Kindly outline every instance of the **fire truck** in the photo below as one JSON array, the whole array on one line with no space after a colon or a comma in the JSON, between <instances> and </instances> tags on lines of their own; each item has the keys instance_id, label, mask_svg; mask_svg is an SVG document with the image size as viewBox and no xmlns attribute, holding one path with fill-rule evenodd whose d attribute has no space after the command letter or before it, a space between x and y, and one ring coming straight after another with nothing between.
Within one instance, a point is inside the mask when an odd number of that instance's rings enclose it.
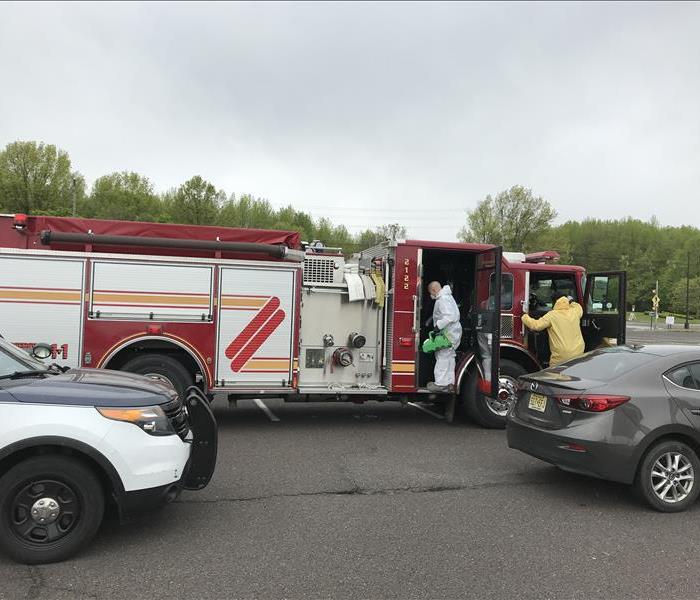
<instances>
[{"instance_id":1,"label":"fire truck","mask_svg":"<svg viewBox=\"0 0 700 600\"><path fill-rule=\"evenodd\" d=\"M449 418L461 413L485 427L502 427L520 375L546 367L549 355L547 334L527 333L520 318L526 313L537 316L552 308L553 294L563 292L582 303L585 309L582 325L587 348L625 341L625 273L586 273L582 267L556 264L557 253L504 254L499 246L415 240L389 241L346 258L342 250L302 243L297 232L21 215L0 215L0 304L2 308L1 335L23 349L40 342L51 344L52 361L62 366L118 369L169 381L181 394L194 382L209 394L226 394L231 401L279 396L287 401L389 401L442 403ZM454 394L428 392L426 384L433 379L434 355L421 353L421 344L431 329L432 303L425 287L433 280L450 285L460 310L464 333L458 352Z\"/></svg>"}]
</instances>

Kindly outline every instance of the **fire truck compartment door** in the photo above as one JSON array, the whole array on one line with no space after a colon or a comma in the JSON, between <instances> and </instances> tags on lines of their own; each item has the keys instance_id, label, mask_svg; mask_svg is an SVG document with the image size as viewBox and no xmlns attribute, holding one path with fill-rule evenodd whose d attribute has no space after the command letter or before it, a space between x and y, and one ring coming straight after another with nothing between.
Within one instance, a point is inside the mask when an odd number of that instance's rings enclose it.
<instances>
[{"instance_id":1,"label":"fire truck compartment door","mask_svg":"<svg viewBox=\"0 0 700 600\"><path fill-rule=\"evenodd\" d=\"M138 319L158 321L212 321L212 267L176 264L148 264L125 261L95 261L93 265L91 301L89 315L91 319Z\"/></svg>"},{"instance_id":2,"label":"fire truck compartment door","mask_svg":"<svg viewBox=\"0 0 700 600\"><path fill-rule=\"evenodd\" d=\"M475 315L474 328L477 338L478 354L484 368L484 378L491 383L489 395L496 397L499 389L500 327L501 305L501 285L493 285L487 302L479 305ZM479 253L477 264L477 281L484 282L486 286L490 280L501 281L502 263L502 247L495 247Z\"/></svg>"},{"instance_id":3,"label":"fire truck compartment door","mask_svg":"<svg viewBox=\"0 0 700 600\"><path fill-rule=\"evenodd\" d=\"M295 322L297 269L234 267L222 267L220 273L219 323L216 379L218 387L247 387L277 388L290 386L293 357L293 326Z\"/></svg>"},{"instance_id":4,"label":"fire truck compartment door","mask_svg":"<svg viewBox=\"0 0 700 600\"><path fill-rule=\"evenodd\" d=\"M39 257L19 258L0 254L0 271L2 278L0 289L0 305L2 309L2 322L0 326L0 335L21 348L28 350L37 343L46 343L52 347L52 355L46 359L47 363L56 363L62 366L75 367L80 365L82 338L82 326L85 260L59 259Z\"/></svg>"},{"instance_id":5,"label":"fire truck compartment door","mask_svg":"<svg viewBox=\"0 0 700 600\"><path fill-rule=\"evenodd\" d=\"M582 330L587 352L605 343L605 339L615 340L618 345L624 344L626 340L626 273L618 271L612 272L587 273L584 297L584 316L581 323Z\"/></svg>"}]
</instances>

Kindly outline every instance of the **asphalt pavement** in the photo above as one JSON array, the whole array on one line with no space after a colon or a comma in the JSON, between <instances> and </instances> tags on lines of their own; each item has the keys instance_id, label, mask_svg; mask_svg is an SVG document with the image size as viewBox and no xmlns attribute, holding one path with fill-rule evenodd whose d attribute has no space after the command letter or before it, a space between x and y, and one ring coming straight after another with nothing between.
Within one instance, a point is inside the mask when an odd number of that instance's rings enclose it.
<instances>
[{"instance_id":1,"label":"asphalt pavement","mask_svg":"<svg viewBox=\"0 0 700 600\"><path fill-rule=\"evenodd\" d=\"M696 325L692 325L686 330L681 323L674 325L672 329L667 329L662 320L660 320L658 325L655 329L650 327L648 319L646 322L640 321L628 322L627 327L627 343L646 344L700 344L700 326Z\"/></svg>"},{"instance_id":2,"label":"asphalt pavement","mask_svg":"<svg viewBox=\"0 0 700 600\"><path fill-rule=\"evenodd\" d=\"M506 447L505 433L465 424L448 424L412 407L389 403L287 405L267 399L265 403L277 421L253 402L242 402L235 409L218 400L214 403L221 430L218 468L210 486L200 493L187 492L175 503L128 526L107 521L93 543L72 561L40 567L19 566L0 556L0 599L252 598L626 598L697 598L700 581L700 561L695 544L700 535L700 505L682 514L659 514L642 505L627 487L569 474ZM650 337L667 343L669 335L630 329L630 340Z\"/></svg>"},{"instance_id":3,"label":"asphalt pavement","mask_svg":"<svg viewBox=\"0 0 700 600\"><path fill-rule=\"evenodd\" d=\"M393 404L287 405L266 401L279 422L274 422L251 401L232 409L217 401L216 412L221 427L219 464L211 486L201 493L189 492L163 510L126 527L107 522L92 545L67 563L36 567L18 566L0 557L0 598L58 599L111 598L509 598L686 598L697 597L699 564L695 541L700 535L700 508L678 515L659 514L647 509L623 486L570 475L505 447L505 432L484 430L468 424L449 425L413 408Z\"/></svg>"}]
</instances>

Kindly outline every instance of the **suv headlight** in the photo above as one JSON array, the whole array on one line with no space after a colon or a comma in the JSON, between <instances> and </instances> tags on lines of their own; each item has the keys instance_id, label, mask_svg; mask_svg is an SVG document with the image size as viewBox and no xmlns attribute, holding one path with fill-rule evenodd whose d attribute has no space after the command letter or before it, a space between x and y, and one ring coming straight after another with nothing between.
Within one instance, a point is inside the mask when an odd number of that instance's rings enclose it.
<instances>
[{"instance_id":1,"label":"suv headlight","mask_svg":"<svg viewBox=\"0 0 700 600\"><path fill-rule=\"evenodd\" d=\"M152 406L150 407L126 408L97 407L98 412L103 416L108 419L132 423L137 426L150 435L159 436L176 435L169 420L160 406Z\"/></svg>"}]
</instances>

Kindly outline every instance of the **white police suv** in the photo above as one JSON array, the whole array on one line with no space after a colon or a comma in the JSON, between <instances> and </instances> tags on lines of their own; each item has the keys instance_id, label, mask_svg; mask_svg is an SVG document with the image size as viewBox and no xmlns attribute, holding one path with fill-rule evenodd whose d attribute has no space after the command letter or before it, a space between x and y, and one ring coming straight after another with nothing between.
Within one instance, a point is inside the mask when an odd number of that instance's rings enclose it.
<instances>
[{"instance_id":1,"label":"white police suv","mask_svg":"<svg viewBox=\"0 0 700 600\"><path fill-rule=\"evenodd\" d=\"M138 511L151 509L174 500L183 489L201 489L209 483L216 463L217 439L216 422L205 396L196 388L190 387L184 400L166 383L122 372L87 369L64 370L56 366L48 366L0 338L0 549L16 561L32 564L60 561L81 550L99 529L106 507L114 507L122 521ZM52 349L38 344L31 352L37 358L48 358Z\"/></svg>"}]
</instances>

